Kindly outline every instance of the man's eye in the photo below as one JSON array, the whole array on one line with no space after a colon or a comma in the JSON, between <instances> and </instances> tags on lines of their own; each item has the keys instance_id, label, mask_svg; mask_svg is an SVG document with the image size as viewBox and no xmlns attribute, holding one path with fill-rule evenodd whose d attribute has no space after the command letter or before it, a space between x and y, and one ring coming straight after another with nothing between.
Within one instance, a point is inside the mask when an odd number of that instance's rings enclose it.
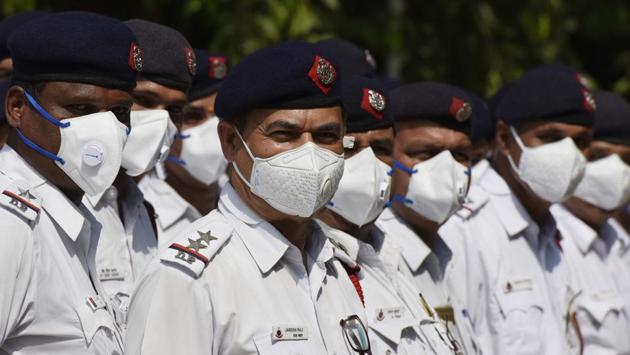
<instances>
[{"instance_id":1,"label":"man's eye","mask_svg":"<svg viewBox=\"0 0 630 355\"><path fill-rule=\"evenodd\" d=\"M543 134L539 136L539 138L540 140L545 143L551 143L559 141L566 137L556 134Z\"/></svg>"},{"instance_id":2,"label":"man's eye","mask_svg":"<svg viewBox=\"0 0 630 355\"><path fill-rule=\"evenodd\" d=\"M73 104L65 106L65 109L71 113L75 116L81 116L90 114L98 112L98 110L95 106L87 104Z\"/></svg>"},{"instance_id":3,"label":"man's eye","mask_svg":"<svg viewBox=\"0 0 630 355\"><path fill-rule=\"evenodd\" d=\"M158 106L158 102L155 100L151 98L143 96L138 95L133 97L133 101L137 104L146 108L154 108Z\"/></svg>"},{"instance_id":4,"label":"man's eye","mask_svg":"<svg viewBox=\"0 0 630 355\"><path fill-rule=\"evenodd\" d=\"M379 146L373 146L371 147L375 154L376 155L390 155L393 153L391 148Z\"/></svg>"},{"instance_id":5,"label":"man's eye","mask_svg":"<svg viewBox=\"0 0 630 355\"><path fill-rule=\"evenodd\" d=\"M314 137L317 141L325 143L331 143L340 139L341 137L340 133L339 132L335 132L329 131L331 132L318 132L314 134Z\"/></svg>"}]
</instances>

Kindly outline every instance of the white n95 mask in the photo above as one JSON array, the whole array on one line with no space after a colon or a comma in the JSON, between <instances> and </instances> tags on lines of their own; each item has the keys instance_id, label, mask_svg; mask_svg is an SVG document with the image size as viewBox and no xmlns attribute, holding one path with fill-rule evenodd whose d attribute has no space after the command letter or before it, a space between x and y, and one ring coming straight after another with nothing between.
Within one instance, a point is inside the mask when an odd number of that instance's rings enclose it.
<instances>
[{"instance_id":1,"label":"white n95 mask","mask_svg":"<svg viewBox=\"0 0 630 355\"><path fill-rule=\"evenodd\" d=\"M130 128L128 132L128 136L123 149L122 166L126 170L126 174L130 176L137 176L146 172L152 169L158 161L165 159L172 140L167 137L167 133L170 120L168 111L164 110L142 110L138 111L131 111L130 116Z\"/></svg>"},{"instance_id":2,"label":"white n95 mask","mask_svg":"<svg viewBox=\"0 0 630 355\"><path fill-rule=\"evenodd\" d=\"M605 210L611 211L621 207L630 200L630 167L617 154L613 154L607 157L587 163L583 179L579 183L575 191L574 196Z\"/></svg>"},{"instance_id":3,"label":"white n95 mask","mask_svg":"<svg viewBox=\"0 0 630 355\"><path fill-rule=\"evenodd\" d=\"M512 168L521 179L541 198L550 203L559 203L572 195L584 173L586 162L585 158L575 144L572 138L567 137L559 141L532 148L525 146L514 128L510 127L513 136L521 150L520 165L516 166L512 157L508 155L508 159Z\"/></svg>"},{"instance_id":4,"label":"white n95 mask","mask_svg":"<svg viewBox=\"0 0 630 355\"><path fill-rule=\"evenodd\" d=\"M445 150L428 160L418 163L411 170L398 161L394 161L394 167L408 173L410 177L407 194L405 197L394 194L393 201L404 203L417 213L434 222L440 224L447 220L450 216L458 210L465 200L470 182L470 169L455 160L450 151Z\"/></svg>"},{"instance_id":5,"label":"white n95 mask","mask_svg":"<svg viewBox=\"0 0 630 355\"><path fill-rule=\"evenodd\" d=\"M322 148L311 142L306 143L300 147L280 153L268 158L259 158L254 156L238 131L234 130L244 144L247 152L253 162L251 173L249 180L244 177L235 162L233 165L236 173L246 185L250 188L251 192L264 200L271 206L277 210L288 215L297 216L308 218L329 201L336 191L342 176L344 167L344 161L343 154L336 154L329 150Z\"/></svg>"},{"instance_id":6,"label":"white n95 mask","mask_svg":"<svg viewBox=\"0 0 630 355\"><path fill-rule=\"evenodd\" d=\"M182 140L182 150L179 158L179 162L187 172L196 179L208 186L218 181L219 177L225 173L227 162L224 158L217 130L219 119L215 116L199 125L182 131L180 137Z\"/></svg>"},{"instance_id":7,"label":"white n95 mask","mask_svg":"<svg viewBox=\"0 0 630 355\"><path fill-rule=\"evenodd\" d=\"M326 207L350 222L360 227L375 220L382 211L389 200L390 186L389 166L378 159L374 154L372 149L368 147L345 161L343 175L336 192Z\"/></svg>"},{"instance_id":8,"label":"white n95 mask","mask_svg":"<svg viewBox=\"0 0 630 355\"><path fill-rule=\"evenodd\" d=\"M29 93L25 91L25 96L35 110L45 119L59 128L61 141L59 151L55 154L44 149L26 137L20 130L16 130L18 136L27 146L55 162L66 175L82 190L88 195L93 196L101 193L113 183L121 166L123 143L124 138L120 123L112 112L102 112L58 121L43 108L36 101Z\"/></svg>"}]
</instances>

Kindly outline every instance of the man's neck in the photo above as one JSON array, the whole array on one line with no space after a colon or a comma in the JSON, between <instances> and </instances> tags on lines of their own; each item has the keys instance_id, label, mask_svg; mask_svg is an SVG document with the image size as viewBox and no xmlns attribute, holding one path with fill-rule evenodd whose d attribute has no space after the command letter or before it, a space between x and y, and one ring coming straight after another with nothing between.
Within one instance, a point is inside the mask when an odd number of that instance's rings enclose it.
<instances>
[{"instance_id":1,"label":"man's neck","mask_svg":"<svg viewBox=\"0 0 630 355\"><path fill-rule=\"evenodd\" d=\"M325 223L332 228L339 230L363 242L369 243L372 229L374 225L374 222L372 222L360 227L354 224L349 222L334 212L327 208L323 208L320 212L317 213L316 218Z\"/></svg>"},{"instance_id":2,"label":"man's neck","mask_svg":"<svg viewBox=\"0 0 630 355\"><path fill-rule=\"evenodd\" d=\"M494 166L497 172L505 181L511 190L523 206L535 223L541 226L547 221L549 213L550 203L540 198L528 190L522 183L517 180L511 167L505 157L501 156L496 159Z\"/></svg>"},{"instance_id":3,"label":"man's neck","mask_svg":"<svg viewBox=\"0 0 630 355\"><path fill-rule=\"evenodd\" d=\"M192 186L183 182L174 175L176 174L168 174L165 181L185 200L191 204L194 207L204 216L217 207L219 192L218 183L214 183L206 188L200 188L197 186Z\"/></svg>"},{"instance_id":4,"label":"man's neck","mask_svg":"<svg viewBox=\"0 0 630 355\"><path fill-rule=\"evenodd\" d=\"M630 233L630 213L622 208L616 213L614 217L621 225L626 231L628 233Z\"/></svg>"},{"instance_id":5,"label":"man's neck","mask_svg":"<svg viewBox=\"0 0 630 355\"><path fill-rule=\"evenodd\" d=\"M433 251L439 238L438 234L439 224L429 220L413 211L413 210L401 203L395 203L392 207L397 215L412 228L419 238Z\"/></svg>"}]
</instances>

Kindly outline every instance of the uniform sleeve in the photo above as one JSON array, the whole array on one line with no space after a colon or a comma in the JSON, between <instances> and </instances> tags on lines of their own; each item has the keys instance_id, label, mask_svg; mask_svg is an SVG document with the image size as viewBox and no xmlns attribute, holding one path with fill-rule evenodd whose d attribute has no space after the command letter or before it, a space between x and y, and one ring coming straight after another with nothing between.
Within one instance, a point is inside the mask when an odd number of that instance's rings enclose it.
<instances>
[{"instance_id":1,"label":"uniform sleeve","mask_svg":"<svg viewBox=\"0 0 630 355\"><path fill-rule=\"evenodd\" d=\"M33 290L31 286L33 277L34 249L32 232L27 224L17 217L0 209L0 348L14 331L27 321L28 312L32 309L32 294Z\"/></svg>"},{"instance_id":2,"label":"uniform sleeve","mask_svg":"<svg viewBox=\"0 0 630 355\"><path fill-rule=\"evenodd\" d=\"M131 301L127 322L126 345L126 353L131 354L170 355L174 354L201 355L213 353L213 335L212 308L209 294L201 281L176 268L162 264L158 258L150 266L148 272L138 284Z\"/></svg>"}]
</instances>

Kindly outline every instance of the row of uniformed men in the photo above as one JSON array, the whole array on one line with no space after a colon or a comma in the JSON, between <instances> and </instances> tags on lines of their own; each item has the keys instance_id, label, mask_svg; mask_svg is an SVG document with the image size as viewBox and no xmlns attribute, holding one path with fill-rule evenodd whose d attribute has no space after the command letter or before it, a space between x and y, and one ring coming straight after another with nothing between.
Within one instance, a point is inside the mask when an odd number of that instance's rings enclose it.
<instances>
[{"instance_id":1,"label":"row of uniformed men","mask_svg":"<svg viewBox=\"0 0 630 355\"><path fill-rule=\"evenodd\" d=\"M177 31L142 19L122 22L96 14L74 13L19 15L0 23L0 36L7 44L0 68L13 64L5 102L7 143L0 152L0 284L0 350L9 353L243 354L247 353L504 354L630 353L630 278L627 203L630 192L630 104L606 91L592 94L581 73L560 64L534 68L494 97L490 111L481 100L455 86L426 82L401 85L375 76L372 56L346 41L289 42L271 46L246 57L228 76L226 56L195 51ZM493 151L492 168L485 158Z\"/></svg>"}]
</instances>

